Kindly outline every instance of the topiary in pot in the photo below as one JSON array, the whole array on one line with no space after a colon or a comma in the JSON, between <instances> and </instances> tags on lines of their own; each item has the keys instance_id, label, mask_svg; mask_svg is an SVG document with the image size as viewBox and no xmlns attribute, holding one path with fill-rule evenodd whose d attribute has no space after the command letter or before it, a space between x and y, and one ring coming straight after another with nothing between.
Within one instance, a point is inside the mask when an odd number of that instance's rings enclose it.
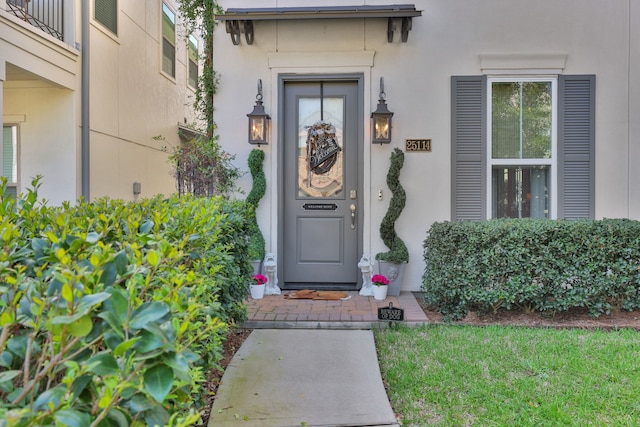
<instances>
[{"instance_id":1,"label":"topiary in pot","mask_svg":"<svg viewBox=\"0 0 640 427\"><path fill-rule=\"evenodd\" d=\"M260 200L266 194L266 178L263 169L263 163L265 155L263 151L258 149L253 149L249 155L248 162L249 169L253 180L252 188L246 199L249 211L250 219L251 223L250 228L250 238L248 250L248 255L251 260L262 261L266 255L265 250L265 240L257 222L256 213L256 209Z\"/></svg>"},{"instance_id":2,"label":"topiary in pot","mask_svg":"<svg viewBox=\"0 0 640 427\"><path fill-rule=\"evenodd\" d=\"M406 202L406 193L399 181L399 177L404 161L404 154L400 149L395 148L390 157L390 165L386 180L388 186L392 193L392 197L390 201L388 209L380 225L380 234L383 241L390 250L387 252L377 253L376 258L379 262L379 269L380 273L386 276L390 281L389 295L396 296L399 294L404 266L409 260L409 254L406 245L397 234L395 228L395 223L405 206ZM384 262L395 265L383 265Z\"/></svg>"},{"instance_id":3,"label":"topiary in pot","mask_svg":"<svg viewBox=\"0 0 640 427\"><path fill-rule=\"evenodd\" d=\"M398 264L409 261L409 255L406 246L397 234L395 230L395 223L405 206L406 202L406 194L399 180L400 171L404 162L404 153L396 147L390 157L390 166L386 180L388 186L392 193L392 197L387 212L382 221L380 227L380 234L383 241L390 251L376 254L376 259Z\"/></svg>"}]
</instances>

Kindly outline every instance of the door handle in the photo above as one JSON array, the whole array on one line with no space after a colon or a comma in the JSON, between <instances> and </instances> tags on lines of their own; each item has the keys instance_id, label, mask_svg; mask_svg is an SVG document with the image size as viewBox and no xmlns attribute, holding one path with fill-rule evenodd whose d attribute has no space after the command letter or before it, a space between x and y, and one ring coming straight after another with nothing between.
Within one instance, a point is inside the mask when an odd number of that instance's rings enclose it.
<instances>
[{"instance_id":1,"label":"door handle","mask_svg":"<svg viewBox=\"0 0 640 427\"><path fill-rule=\"evenodd\" d=\"M350 206L351 218L351 229L355 229L356 227L356 210L357 208L355 204L351 204Z\"/></svg>"}]
</instances>

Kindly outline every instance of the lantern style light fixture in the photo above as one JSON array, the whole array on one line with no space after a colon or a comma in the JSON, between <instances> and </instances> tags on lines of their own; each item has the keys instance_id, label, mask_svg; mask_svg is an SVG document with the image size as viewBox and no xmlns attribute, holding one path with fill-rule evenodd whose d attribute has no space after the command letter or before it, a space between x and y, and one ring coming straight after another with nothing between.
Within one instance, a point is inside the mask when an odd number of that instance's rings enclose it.
<instances>
[{"instance_id":1,"label":"lantern style light fixture","mask_svg":"<svg viewBox=\"0 0 640 427\"><path fill-rule=\"evenodd\" d=\"M378 143L383 144L392 142L391 141L392 117L394 113L388 110L385 99L386 95L384 91L384 81L382 76L380 79L380 89L379 102L376 111L372 112L371 116L373 125L373 134L372 143Z\"/></svg>"},{"instance_id":2,"label":"lantern style light fixture","mask_svg":"<svg viewBox=\"0 0 640 427\"><path fill-rule=\"evenodd\" d=\"M259 146L262 144L268 144L268 140L270 132L270 116L266 114L263 106L262 85L261 78L258 81L258 92L256 96L256 103L253 108L253 111L246 116L249 118L248 125L248 139L250 144L256 144Z\"/></svg>"}]
</instances>

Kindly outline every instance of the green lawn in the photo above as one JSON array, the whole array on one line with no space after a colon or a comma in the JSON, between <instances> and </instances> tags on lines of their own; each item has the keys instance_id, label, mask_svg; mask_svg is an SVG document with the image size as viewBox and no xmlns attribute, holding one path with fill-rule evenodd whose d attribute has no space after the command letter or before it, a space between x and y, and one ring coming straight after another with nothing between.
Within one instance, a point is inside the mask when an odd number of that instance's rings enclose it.
<instances>
[{"instance_id":1,"label":"green lawn","mask_svg":"<svg viewBox=\"0 0 640 427\"><path fill-rule=\"evenodd\" d=\"M376 342L383 379L388 388L388 396L396 413L404 426L640 426L640 333L632 330L600 331L434 325L414 329L405 327L392 328L376 331Z\"/></svg>"}]
</instances>

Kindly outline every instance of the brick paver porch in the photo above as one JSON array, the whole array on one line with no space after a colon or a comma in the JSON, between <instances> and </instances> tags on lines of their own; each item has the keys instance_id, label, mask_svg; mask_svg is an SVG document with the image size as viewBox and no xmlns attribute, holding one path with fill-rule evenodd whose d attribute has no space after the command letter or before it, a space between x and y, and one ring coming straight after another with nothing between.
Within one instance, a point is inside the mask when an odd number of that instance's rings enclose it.
<instances>
[{"instance_id":1,"label":"brick paver porch","mask_svg":"<svg viewBox=\"0 0 640 427\"><path fill-rule=\"evenodd\" d=\"M344 329L368 329L372 327L380 327L389 325L389 321L379 321L377 317L377 311L379 307L388 307L390 302L396 307L404 309L404 324L415 325L430 323L428 319L421 308L412 292L402 292L398 297L388 297L383 301L378 301L371 297L360 296L357 291L347 292L351 298L343 301L324 301L297 299L285 299L284 295L291 291L283 291L282 295L265 296L259 300L247 299L248 318L243 327L256 329L265 328L321 328Z\"/></svg>"}]
</instances>

